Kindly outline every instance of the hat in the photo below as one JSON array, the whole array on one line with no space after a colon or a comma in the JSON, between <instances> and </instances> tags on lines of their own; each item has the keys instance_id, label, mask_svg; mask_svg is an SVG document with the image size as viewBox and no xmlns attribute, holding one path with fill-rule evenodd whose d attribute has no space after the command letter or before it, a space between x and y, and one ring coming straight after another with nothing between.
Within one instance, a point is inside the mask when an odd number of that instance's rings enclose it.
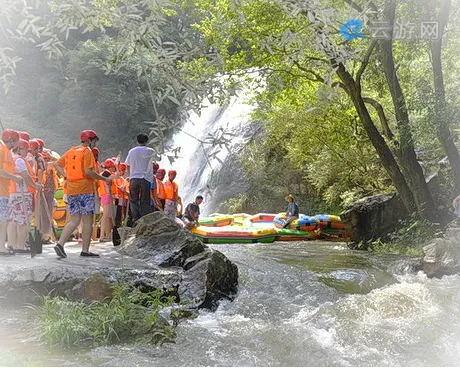
<instances>
[{"instance_id":1,"label":"hat","mask_svg":"<svg viewBox=\"0 0 460 368\"><path fill-rule=\"evenodd\" d=\"M2 140L5 142L11 141L15 141L19 140L20 136L18 132L14 130L10 129L5 129L2 133Z\"/></svg>"},{"instance_id":2,"label":"hat","mask_svg":"<svg viewBox=\"0 0 460 368\"><path fill-rule=\"evenodd\" d=\"M39 143L37 139L33 139L29 140L29 149L32 151L36 150L40 147Z\"/></svg>"},{"instance_id":3,"label":"hat","mask_svg":"<svg viewBox=\"0 0 460 368\"><path fill-rule=\"evenodd\" d=\"M21 149L25 149L29 150L29 143L28 141L23 139L19 139L18 144L18 148Z\"/></svg>"}]
</instances>

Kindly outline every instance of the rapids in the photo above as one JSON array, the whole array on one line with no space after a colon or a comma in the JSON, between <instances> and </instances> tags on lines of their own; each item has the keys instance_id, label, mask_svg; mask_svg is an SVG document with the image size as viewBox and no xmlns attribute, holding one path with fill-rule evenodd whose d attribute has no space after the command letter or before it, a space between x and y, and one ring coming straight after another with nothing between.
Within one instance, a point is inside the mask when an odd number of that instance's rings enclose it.
<instances>
[{"instance_id":1,"label":"rapids","mask_svg":"<svg viewBox=\"0 0 460 368\"><path fill-rule=\"evenodd\" d=\"M448 366L457 365L460 360L460 276L448 276L441 279L428 279L422 272L416 272L416 260L409 257L376 254L349 250L344 243L310 242L243 245L217 245L212 247L221 251L239 267L240 283L237 298L232 302L223 302L216 312L201 311L198 318L181 322L177 330L176 343L157 347L126 345L96 348L91 350L59 351L27 340L28 323L22 311L1 311L0 361L5 365L115 366Z\"/></svg>"}]
</instances>

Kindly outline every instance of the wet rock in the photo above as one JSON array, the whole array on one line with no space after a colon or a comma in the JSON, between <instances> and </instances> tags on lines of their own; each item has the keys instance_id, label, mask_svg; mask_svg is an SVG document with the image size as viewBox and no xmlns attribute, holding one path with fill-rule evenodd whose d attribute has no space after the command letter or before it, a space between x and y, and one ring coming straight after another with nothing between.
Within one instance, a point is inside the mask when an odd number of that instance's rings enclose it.
<instances>
[{"instance_id":1,"label":"wet rock","mask_svg":"<svg viewBox=\"0 0 460 368\"><path fill-rule=\"evenodd\" d=\"M206 250L206 246L189 232L181 228L160 212L156 212L145 216L139 220L137 225L133 230L133 235L127 241L122 251L127 255L136 258L145 260L159 266L167 267L171 266L182 267L187 259Z\"/></svg>"},{"instance_id":2,"label":"wet rock","mask_svg":"<svg viewBox=\"0 0 460 368\"><path fill-rule=\"evenodd\" d=\"M435 238L430 243L423 247L424 253L424 257L422 261L422 270L426 273L428 277L441 277L445 275L450 275L460 273L460 227L456 226L452 226L447 229L445 238Z\"/></svg>"},{"instance_id":3,"label":"wet rock","mask_svg":"<svg viewBox=\"0 0 460 368\"><path fill-rule=\"evenodd\" d=\"M214 309L221 298L232 299L235 295L237 290L238 276L237 267L220 252L210 249L197 239L189 232L179 227L162 213L156 212L142 217L133 231L134 235L128 240L125 246L121 251L134 258L139 258L162 268L176 267L180 269L181 280L178 289L178 294L181 301L193 302L194 306Z\"/></svg>"},{"instance_id":4,"label":"wet rock","mask_svg":"<svg viewBox=\"0 0 460 368\"><path fill-rule=\"evenodd\" d=\"M190 301L199 300L200 306L214 310L217 306L217 302L222 298L230 299L236 294L237 288L238 270L236 266L221 253L216 251L209 250L188 259L184 267L183 279L179 289L179 293L181 300Z\"/></svg>"},{"instance_id":5,"label":"wet rock","mask_svg":"<svg viewBox=\"0 0 460 368\"><path fill-rule=\"evenodd\" d=\"M102 302L110 299L113 292L112 288L113 284L109 283L107 279L104 275L100 274L94 274L82 282L76 285L71 289L66 291L66 295L69 299L73 300L96 301Z\"/></svg>"},{"instance_id":6,"label":"wet rock","mask_svg":"<svg viewBox=\"0 0 460 368\"><path fill-rule=\"evenodd\" d=\"M351 240L355 243L365 243L376 239L396 230L400 225L399 220L403 219L407 217L407 212L402 202L396 194L391 195L383 194L363 198L350 205L347 210L340 214L340 218L344 222Z\"/></svg>"}]
</instances>

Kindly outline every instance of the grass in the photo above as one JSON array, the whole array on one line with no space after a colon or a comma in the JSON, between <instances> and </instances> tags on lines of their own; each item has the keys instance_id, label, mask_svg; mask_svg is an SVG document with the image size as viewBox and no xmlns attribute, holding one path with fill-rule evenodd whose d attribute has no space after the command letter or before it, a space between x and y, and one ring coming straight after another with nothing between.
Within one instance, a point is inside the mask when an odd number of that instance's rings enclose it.
<instances>
[{"instance_id":1,"label":"grass","mask_svg":"<svg viewBox=\"0 0 460 368\"><path fill-rule=\"evenodd\" d=\"M423 255L423 251L422 247L429 241L436 237L442 235L438 224L432 223L428 221L412 220L410 221L404 221L402 227L387 236L385 241L383 241L379 238L369 244L369 250L370 250L380 253L387 253L414 256L419 256Z\"/></svg>"},{"instance_id":2,"label":"grass","mask_svg":"<svg viewBox=\"0 0 460 368\"><path fill-rule=\"evenodd\" d=\"M113 287L113 297L107 301L86 303L81 301L71 301L62 297L43 296L41 306L28 306L36 313L37 319L35 335L49 344L57 347L70 348L83 345L92 347L123 342L153 343L158 344L173 341L174 335L173 327L167 323L162 323L159 314L160 310L172 305L175 297L165 297L161 290L145 293L121 284Z\"/></svg>"}]
</instances>

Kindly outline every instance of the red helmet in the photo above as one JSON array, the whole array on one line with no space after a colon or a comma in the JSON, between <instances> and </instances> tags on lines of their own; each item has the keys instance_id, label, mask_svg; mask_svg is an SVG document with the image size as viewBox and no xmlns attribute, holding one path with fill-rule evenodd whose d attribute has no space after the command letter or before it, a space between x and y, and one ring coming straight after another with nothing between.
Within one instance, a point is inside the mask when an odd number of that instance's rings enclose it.
<instances>
[{"instance_id":1,"label":"red helmet","mask_svg":"<svg viewBox=\"0 0 460 368\"><path fill-rule=\"evenodd\" d=\"M165 175L166 173L165 169L158 169L157 172L157 174L160 174Z\"/></svg>"},{"instance_id":2,"label":"red helmet","mask_svg":"<svg viewBox=\"0 0 460 368\"><path fill-rule=\"evenodd\" d=\"M98 139L98 137L95 131L91 130L85 130L80 133L80 138L81 142L86 142L89 140L94 139Z\"/></svg>"},{"instance_id":3,"label":"red helmet","mask_svg":"<svg viewBox=\"0 0 460 368\"><path fill-rule=\"evenodd\" d=\"M33 151L39 148L39 143L37 139L33 139L29 140L29 148L32 152Z\"/></svg>"},{"instance_id":4,"label":"red helmet","mask_svg":"<svg viewBox=\"0 0 460 368\"><path fill-rule=\"evenodd\" d=\"M112 168L116 167L115 162L111 159L106 159L103 164L104 167L107 168Z\"/></svg>"},{"instance_id":5,"label":"red helmet","mask_svg":"<svg viewBox=\"0 0 460 368\"><path fill-rule=\"evenodd\" d=\"M173 175L177 175L177 172L174 170L169 170L168 173L168 175L173 174Z\"/></svg>"},{"instance_id":6,"label":"red helmet","mask_svg":"<svg viewBox=\"0 0 460 368\"><path fill-rule=\"evenodd\" d=\"M154 162L153 164L153 168L154 170L158 170L160 166L159 165L158 163Z\"/></svg>"},{"instance_id":7,"label":"red helmet","mask_svg":"<svg viewBox=\"0 0 460 368\"><path fill-rule=\"evenodd\" d=\"M38 140L39 146L42 150L43 149L45 145L43 140L39 138L36 138L37 142Z\"/></svg>"},{"instance_id":8,"label":"red helmet","mask_svg":"<svg viewBox=\"0 0 460 368\"><path fill-rule=\"evenodd\" d=\"M22 139L28 141L30 140L30 136L29 133L22 131L18 131L20 139Z\"/></svg>"},{"instance_id":9,"label":"red helmet","mask_svg":"<svg viewBox=\"0 0 460 368\"><path fill-rule=\"evenodd\" d=\"M20 139L19 133L16 131L11 129L7 129L2 132L2 139L4 142L11 141L16 141Z\"/></svg>"},{"instance_id":10,"label":"red helmet","mask_svg":"<svg viewBox=\"0 0 460 368\"><path fill-rule=\"evenodd\" d=\"M29 143L28 141L23 139L19 139L17 147L21 149L25 149L29 150Z\"/></svg>"},{"instance_id":11,"label":"red helmet","mask_svg":"<svg viewBox=\"0 0 460 368\"><path fill-rule=\"evenodd\" d=\"M125 163L120 163L119 166L119 170L126 170L127 168L127 164Z\"/></svg>"}]
</instances>

